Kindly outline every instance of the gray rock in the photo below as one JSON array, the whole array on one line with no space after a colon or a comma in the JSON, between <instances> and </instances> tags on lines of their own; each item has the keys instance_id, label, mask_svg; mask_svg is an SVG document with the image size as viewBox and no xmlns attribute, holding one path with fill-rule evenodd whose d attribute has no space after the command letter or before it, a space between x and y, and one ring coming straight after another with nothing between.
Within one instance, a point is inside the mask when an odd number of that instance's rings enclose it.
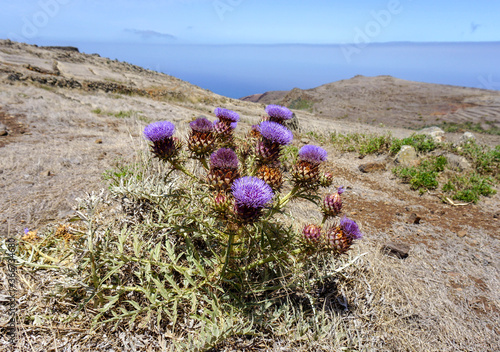
<instances>
[{"instance_id":1,"label":"gray rock","mask_svg":"<svg viewBox=\"0 0 500 352\"><path fill-rule=\"evenodd\" d=\"M417 160L418 160L416 151L414 147L412 146L405 145L401 147L401 149L397 154L394 160L394 163L401 166L411 166L416 164Z\"/></svg>"},{"instance_id":2,"label":"gray rock","mask_svg":"<svg viewBox=\"0 0 500 352\"><path fill-rule=\"evenodd\" d=\"M412 224L420 224L420 221L423 219L415 213L411 213L413 214L410 214L407 220L407 223Z\"/></svg>"},{"instance_id":3,"label":"gray rock","mask_svg":"<svg viewBox=\"0 0 500 352\"><path fill-rule=\"evenodd\" d=\"M426 135L427 136L432 139L437 143L439 143L443 142L445 138L444 137L445 132L440 128L436 126L432 126L432 127L425 128L419 131L418 134Z\"/></svg>"},{"instance_id":4,"label":"gray rock","mask_svg":"<svg viewBox=\"0 0 500 352\"><path fill-rule=\"evenodd\" d=\"M385 162L370 162L372 163L368 163L360 165L358 168L361 172L366 173L371 173L379 171L384 171L386 170L386 166Z\"/></svg>"},{"instance_id":5,"label":"gray rock","mask_svg":"<svg viewBox=\"0 0 500 352\"><path fill-rule=\"evenodd\" d=\"M470 170L473 168L467 159L461 156L455 154L449 153L443 154L446 158L448 163L448 167L453 170L460 171Z\"/></svg>"},{"instance_id":6,"label":"gray rock","mask_svg":"<svg viewBox=\"0 0 500 352\"><path fill-rule=\"evenodd\" d=\"M460 144L464 144L470 141L475 141L476 139L476 137L470 132L465 132L460 138L458 142L459 146Z\"/></svg>"},{"instance_id":7,"label":"gray rock","mask_svg":"<svg viewBox=\"0 0 500 352\"><path fill-rule=\"evenodd\" d=\"M399 243L389 242L382 247L382 252L387 255L390 256L400 259L404 259L408 257L410 248L408 244Z\"/></svg>"},{"instance_id":8,"label":"gray rock","mask_svg":"<svg viewBox=\"0 0 500 352\"><path fill-rule=\"evenodd\" d=\"M7 126L3 125L5 124L0 123L0 136L7 136L8 134Z\"/></svg>"},{"instance_id":9,"label":"gray rock","mask_svg":"<svg viewBox=\"0 0 500 352\"><path fill-rule=\"evenodd\" d=\"M285 126L292 131L300 132L301 130L298 119L295 114L294 112L290 120L284 121L283 125Z\"/></svg>"}]
</instances>

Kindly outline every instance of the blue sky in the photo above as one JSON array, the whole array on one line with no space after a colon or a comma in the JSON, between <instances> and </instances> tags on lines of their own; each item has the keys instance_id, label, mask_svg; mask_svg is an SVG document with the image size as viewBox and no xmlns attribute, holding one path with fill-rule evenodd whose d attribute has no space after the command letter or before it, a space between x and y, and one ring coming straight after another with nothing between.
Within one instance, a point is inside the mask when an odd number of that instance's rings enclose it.
<instances>
[{"instance_id":1,"label":"blue sky","mask_svg":"<svg viewBox=\"0 0 500 352\"><path fill-rule=\"evenodd\" d=\"M426 42L500 41L500 1L492 0L460 1L410 0L357 1L307 0L11 0L0 0L0 38L7 38L32 43L108 42L132 43L136 42L194 44L241 44L256 43L261 44L302 43L313 44L409 41Z\"/></svg>"}]
</instances>

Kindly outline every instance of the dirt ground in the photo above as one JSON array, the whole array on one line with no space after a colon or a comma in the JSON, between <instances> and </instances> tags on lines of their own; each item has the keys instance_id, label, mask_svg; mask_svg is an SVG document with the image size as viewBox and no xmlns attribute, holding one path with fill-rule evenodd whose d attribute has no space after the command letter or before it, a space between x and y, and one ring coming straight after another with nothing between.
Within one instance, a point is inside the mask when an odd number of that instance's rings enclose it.
<instances>
[{"instance_id":1,"label":"dirt ground","mask_svg":"<svg viewBox=\"0 0 500 352\"><path fill-rule=\"evenodd\" d=\"M141 131L149 122L166 119L175 123L181 134L185 134L187 123L195 116L204 115L213 120L213 108L220 106L239 112L242 118L239 128L245 130L264 114L264 104L236 100L222 97L168 76L96 56L65 52L0 41L0 131L3 125L8 134L0 136L0 236L5 237L19 237L25 228L35 229L63 222L73 216L77 197L107 187L101 175L118 162L132 160L135 153L146 148ZM388 257L381 259L390 270L399 270L399 274L388 280L393 285L402 285L411 291L413 285L405 271L414 269L411 278L425 283L446 300L446 310L452 310L455 304L467 315L463 319L474 321L473 329L480 330L476 342L465 339L464 346L483 343L476 351L487 351L490 346L500 346L498 324L500 317L500 193L482 200L477 205L455 206L441 202L439 194L425 194L421 196L395 178L389 170L364 174L357 169L360 164L378 160L385 156L369 156L360 160L355 153L342 153L328 148L331 169L335 176L335 185L346 185L345 213L360 223L366 239L360 250L379 252L384 243L393 242L409 246L409 257L405 261ZM405 128L416 110L431 116L438 111L441 121L465 121L473 116L496 125L500 123L500 93L435 85L412 84L389 78L374 80L370 78L357 77L343 85L350 87L334 96L344 102L350 91L364 92L369 87L375 87L362 103L364 94L357 94L348 111L349 117L339 120L320 114L295 111L302 129L326 132L361 132L390 133L398 137L407 137L416 131ZM376 108L359 109L359 117L354 111L357 104L368 106L370 101L385 97L391 91L391 102L400 101L391 110ZM490 145L500 144L500 136L477 134L478 141ZM139 91L152 87L157 91L177 91L184 95L157 96ZM408 310L439 309L435 303L423 307L424 294L421 300ZM435 318L436 311L418 312L422 320L428 322ZM320 216L310 210L298 208L295 212L298 218L307 215ZM358 121L365 122L368 115L378 123L368 127ZM447 140L456 141L461 134L446 134ZM401 117L403 106L412 106L409 113ZM450 100L440 101L445 94L457 103L450 107ZM398 95L397 84L405 86L404 94ZM88 82L106 83L96 89ZM136 89L124 94L124 86ZM32 70L27 65L45 70Z\"/></svg>"}]
</instances>

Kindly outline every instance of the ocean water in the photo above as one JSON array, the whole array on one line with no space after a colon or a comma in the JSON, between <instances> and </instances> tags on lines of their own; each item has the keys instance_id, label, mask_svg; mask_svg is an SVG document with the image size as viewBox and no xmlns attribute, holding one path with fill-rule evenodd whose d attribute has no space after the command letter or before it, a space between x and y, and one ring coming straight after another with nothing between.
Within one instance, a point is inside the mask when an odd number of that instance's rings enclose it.
<instances>
[{"instance_id":1,"label":"ocean water","mask_svg":"<svg viewBox=\"0 0 500 352\"><path fill-rule=\"evenodd\" d=\"M102 56L132 63L147 68L163 72L225 96L236 98L272 90L288 90L295 87L306 89L359 75L372 76L389 75L406 80L500 90L500 42L488 42L486 43L400 43L370 44L363 47L352 45L175 45L147 44L74 43L85 53L98 53Z\"/></svg>"}]
</instances>

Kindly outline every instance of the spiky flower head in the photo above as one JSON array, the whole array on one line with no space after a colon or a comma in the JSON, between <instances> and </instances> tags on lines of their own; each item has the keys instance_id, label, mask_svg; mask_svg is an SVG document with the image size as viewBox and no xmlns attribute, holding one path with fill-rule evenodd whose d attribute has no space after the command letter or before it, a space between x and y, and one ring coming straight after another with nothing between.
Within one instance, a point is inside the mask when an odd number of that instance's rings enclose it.
<instances>
[{"instance_id":1,"label":"spiky flower head","mask_svg":"<svg viewBox=\"0 0 500 352\"><path fill-rule=\"evenodd\" d=\"M319 164L327 159L327 151L322 148L317 146L311 145L304 145L299 151L298 155L300 160L308 162L312 164Z\"/></svg>"},{"instance_id":2,"label":"spiky flower head","mask_svg":"<svg viewBox=\"0 0 500 352\"><path fill-rule=\"evenodd\" d=\"M340 222L338 226L328 229L325 235L327 241L328 241L330 248L334 250L338 254L342 254L347 252L350 248L354 240L360 239L362 235L357 224L353 221L344 216Z\"/></svg>"},{"instance_id":3,"label":"spiky flower head","mask_svg":"<svg viewBox=\"0 0 500 352\"><path fill-rule=\"evenodd\" d=\"M276 122L268 121L264 121L259 125L259 129L262 136L269 142L281 145L286 145L290 144L293 139L293 133L282 125Z\"/></svg>"},{"instance_id":4,"label":"spiky flower head","mask_svg":"<svg viewBox=\"0 0 500 352\"><path fill-rule=\"evenodd\" d=\"M222 169L238 169L238 158L236 154L232 149L228 148L221 148L216 151L210 156L210 160L211 168Z\"/></svg>"},{"instance_id":5,"label":"spiky flower head","mask_svg":"<svg viewBox=\"0 0 500 352\"><path fill-rule=\"evenodd\" d=\"M206 118L204 117L200 117L195 120L191 122L190 123L190 127L191 127L193 131L204 133L212 131L214 127L213 123Z\"/></svg>"},{"instance_id":6,"label":"spiky flower head","mask_svg":"<svg viewBox=\"0 0 500 352\"><path fill-rule=\"evenodd\" d=\"M240 119L239 114L233 111L223 108L218 107L214 110L214 114L221 120L225 120L231 122L238 122Z\"/></svg>"},{"instance_id":7,"label":"spiky flower head","mask_svg":"<svg viewBox=\"0 0 500 352\"><path fill-rule=\"evenodd\" d=\"M219 191L226 191L230 189L234 180L240 176L238 169L238 158L235 152L229 148L222 148L214 152L210 157L210 169L207 175L208 182L212 189Z\"/></svg>"},{"instance_id":8,"label":"spiky flower head","mask_svg":"<svg viewBox=\"0 0 500 352\"><path fill-rule=\"evenodd\" d=\"M321 227L317 225L311 224L304 226L303 233L302 231L305 240L312 242L319 242L321 237Z\"/></svg>"},{"instance_id":9,"label":"spiky flower head","mask_svg":"<svg viewBox=\"0 0 500 352\"><path fill-rule=\"evenodd\" d=\"M259 125L252 125L248 135L249 135L250 138L259 138L257 137L261 136L260 129Z\"/></svg>"},{"instance_id":10,"label":"spiky flower head","mask_svg":"<svg viewBox=\"0 0 500 352\"><path fill-rule=\"evenodd\" d=\"M144 134L145 138L152 142L157 142L169 138L171 138L175 131L175 127L174 124L168 121L157 121L146 126L144 130Z\"/></svg>"},{"instance_id":11,"label":"spiky flower head","mask_svg":"<svg viewBox=\"0 0 500 352\"><path fill-rule=\"evenodd\" d=\"M155 156L164 161L171 161L175 160L182 145L180 141L175 137L172 137L175 131L175 127L170 121L159 121L150 124L145 127L144 132L144 137L153 143L151 151Z\"/></svg>"},{"instance_id":12,"label":"spiky flower head","mask_svg":"<svg viewBox=\"0 0 500 352\"><path fill-rule=\"evenodd\" d=\"M214 126L209 120L204 117L201 117L189 123L192 130L189 137L188 142L188 149L193 153L195 157L205 157L212 152L215 148L215 137L213 133Z\"/></svg>"},{"instance_id":13,"label":"spiky flower head","mask_svg":"<svg viewBox=\"0 0 500 352\"><path fill-rule=\"evenodd\" d=\"M278 191L281 187L283 183L283 174L281 170L278 165L267 165L263 164L258 170L256 176L261 179L269 185L274 191Z\"/></svg>"},{"instance_id":14,"label":"spiky flower head","mask_svg":"<svg viewBox=\"0 0 500 352\"><path fill-rule=\"evenodd\" d=\"M274 195L272 188L262 180L256 177L250 176L246 176L235 180L232 186L232 193L235 200L235 214L244 222L251 222L256 220L260 216L262 208L263 208L270 202Z\"/></svg>"},{"instance_id":15,"label":"spiky flower head","mask_svg":"<svg viewBox=\"0 0 500 352\"><path fill-rule=\"evenodd\" d=\"M348 219L345 215L340 222L340 227L344 233L350 237L351 238L357 240L357 239L361 239L363 235L360 231L358 226L354 220Z\"/></svg>"},{"instance_id":16,"label":"spiky flower head","mask_svg":"<svg viewBox=\"0 0 500 352\"><path fill-rule=\"evenodd\" d=\"M266 112L269 116L271 121L281 122L287 120L291 119L294 113L287 108L282 106L276 105L268 105L265 109Z\"/></svg>"}]
</instances>

